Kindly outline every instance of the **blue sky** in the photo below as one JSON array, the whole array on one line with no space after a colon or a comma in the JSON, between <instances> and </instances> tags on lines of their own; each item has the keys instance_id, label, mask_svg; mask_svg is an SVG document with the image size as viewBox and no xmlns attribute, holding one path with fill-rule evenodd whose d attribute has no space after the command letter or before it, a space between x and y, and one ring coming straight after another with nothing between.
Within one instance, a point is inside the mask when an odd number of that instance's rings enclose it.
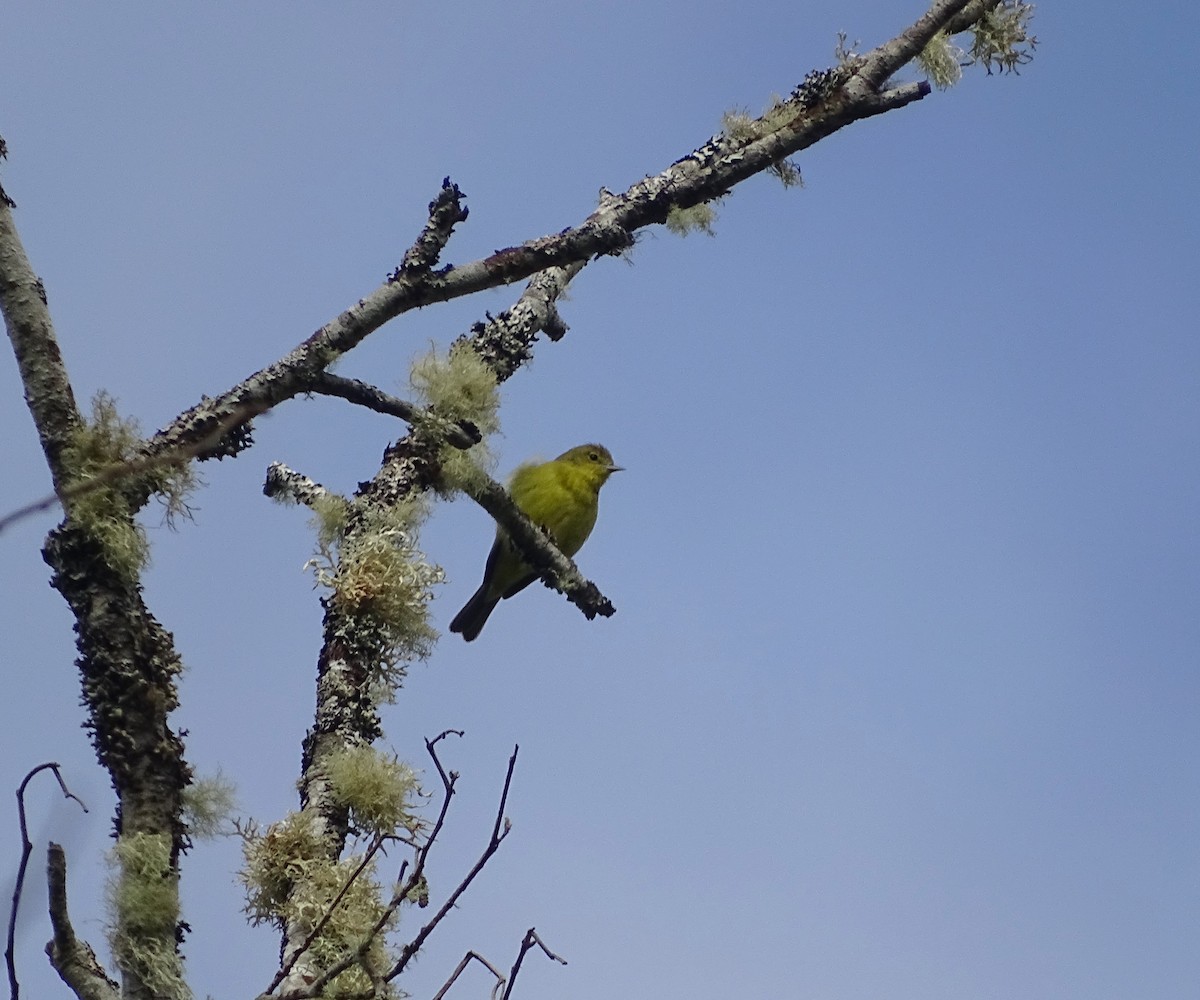
<instances>
[{"instance_id":1,"label":"blue sky","mask_svg":"<svg viewBox=\"0 0 1200 1000\"><path fill-rule=\"evenodd\" d=\"M1175 2L1148 18L1106 2L1071 23L1062 4L1038 8L1039 56L1016 78L969 71L960 87L836 135L800 158L804 190L757 178L720 205L716 239L647 232L630 258L588 266L562 308L571 332L505 385L500 467L600 439L629 470L611 482L580 566L618 606L615 618L591 623L542 587L504 604L473 645L448 635L384 714L389 745L423 766L422 739L451 726L468 732L444 757L464 778L431 888L446 893L484 844L510 747L522 745L505 846L403 985L429 997L469 947L506 967L529 925L571 964L526 963L521 997L782 996L819 1000L1128 1000L1193 996L1198 981L1200 541L1197 141L1189 43L1200 27L1194 6ZM729 107L757 109L830 60L839 29L870 46L901 30L923 7L881 2L679 6L651 0L580 7L531 1L501 5L285 5L112 8L10 4L0 45L0 130L11 150L3 175L81 400L104 388L148 431L276 358L381 281L413 238L444 175L461 185L472 209L444 256L459 263L581 220L602 185L618 191L703 143ZM196 768L235 780L242 814L270 822L294 804L299 745L310 715L321 609L302 567L312 548L304 514L261 497L264 467L277 459L340 491L370 477L397 425L332 400L294 401L258 423L256 448L236 462L205 467L196 521L172 533L148 513L155 554L145 591L189 664L178 719ZM44 759L59 760L91 814L57 801L48 782L30 797L34 833L67 846L76 927L99 946L111 794L81 732L70 620L38 554L49 513L0 536L5 677L1 788ZM247 996L270 981L276 938L241 923L235 841L200 844L185 862L189 970L198 995ZM402 392L410 359L515 299L517 287L403 316L347 358L338 371ZM436 509L423 543L448 574L433 613L442 629L477 584L492 527L465 499ZM48 481L12 362L0 363L0 513L47 492ZM28 995L66 995L40 956L49 931L39 877L27 889L18 942ZM0 847L16 868L15 815ZM478 969L457 993L488 989Z\"/></svg>"}]
</instances>

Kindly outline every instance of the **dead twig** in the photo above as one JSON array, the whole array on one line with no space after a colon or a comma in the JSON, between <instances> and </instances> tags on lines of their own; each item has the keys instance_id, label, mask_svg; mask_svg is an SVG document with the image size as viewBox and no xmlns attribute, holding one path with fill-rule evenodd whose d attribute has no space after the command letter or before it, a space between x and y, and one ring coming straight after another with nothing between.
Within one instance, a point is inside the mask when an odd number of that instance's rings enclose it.
<instances>
[{"instance_id":1,"label":"dead twig","mask_svg":"<svg viewBox=\"0 0 1200 1000\"><path fill-rule=\"evenodd\" d=\"M81 799L68 789L62 776L58 762L46 762L35 767L26 774L16 792L20 832L22 844L22 853L12 897L5 955L12 1000L17 1000L20 991L15 959L15 936L17 919L28 863L34 847L29 837L24 796L27 787L37 773L46 770L52 771L65 797L77 802L86 814L88 809Z\"/></svg>"}]
</instances>

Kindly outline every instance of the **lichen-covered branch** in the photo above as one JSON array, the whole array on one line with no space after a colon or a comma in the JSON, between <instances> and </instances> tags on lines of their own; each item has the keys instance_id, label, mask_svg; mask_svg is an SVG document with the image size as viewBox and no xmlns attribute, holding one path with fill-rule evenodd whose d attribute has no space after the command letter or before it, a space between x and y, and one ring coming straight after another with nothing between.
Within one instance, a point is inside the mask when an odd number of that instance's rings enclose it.
<instances>
[{"instance_id":1,"label":"lichen-covered branch","mask_svg":"<svg viewBox=\"0 0 1200 1000\"><path fill-rule=\"evenodd\" d=\"M315 509L319 504L336 497L326 487L278 462L273 462L268 468L263 489L264 495L272 499L302 504Z\"/></svg>"},{"instance_id":2,"label":"lichen-covered branch","mask_svg":"<svg viewBox=\"0 0 1200 1000\"><path fill-rule=\"evenodd\" d=\"M854 122L903 107L930 94L929 84L917 83L883 89L886 79L919 52L930 37L973 2L982 16L1000 0L941 0L904 33L851 63L807 77L753 135L734 137L722 134L618 195L606 193L595 211L573 227L500 250L480 260L433 270L432 264L444 248L454 224L467 218L461 192L447 178L421 235L389 279L309 337L286 356L213 399L204 400L169 425L149 445L151 450L175 447L208 426L230 407L241 405L264 410L305 391L304 383L385 323L411 310L526 279L554 268L575 270L598 256L618 254L632 248L637 230L665 222L671 213L726 195L734 186Z\"/></svg>"},{"instance_id":3,"label":"lichen-covered branch","mask_svg":"<svg viewBox=\"0 0 1200 1000\"><path fill-rule=\"evenodd\" d=\"M157 873L177 909L177 862L187 840L181 813L181 793L191 778L181 741L166 722L176 703L176 679L182 667L170 637L144 605L139 578L141 564L134 511L144 498L131 503L124 480L100 491L71 494L71 487L92 473L91 460L104 451L105 429L87 426L78 411L46 307L46 293L29 265L13 224L11 207L0 204L0 304L25 388L25 395L58 494L67 513L66 520L49 535L43 554L52 571L52 585L61 592L74 614L87 723L99 761L108 771L118 798L117 829L120 847L128 837L154 838L162 846L166 870ZM167 965L176 978L180 971L178 919L141 932L137 952L116 950L127 996L138 998L162 993L151 981ZM116 883L127 886L130 873L122 860ZM78 955L64 952L63 968L74 968ZM122 919L117 916L113 942L122 940ZM142 964L139 956L155 954L155 963Z\"/></svg>"},{"instance_id":4,"label":"lichen-covered branch","mask_svg":"<svg viewBox=\"0 0 1200 1000\"><path fill-rule=\"evenodd\" d=\"M613 605L592 582L584 578L571 558L563 554L548 536L523 514L500 484L490 479L468 483L467 493L498 522L521 553L524 561L540 573L547 585L564 594L590 620L598 616L609 617L616 613Z\"/></svg>"},{"instance_id":5,"label":"lichen-covered branch","mask_svg":"<svg viewBox=\"0 0 1200 1000\"><path fill-rule=\"evenodd\" d=\"M720 134L658 174L642 180L620 195L605 192L596 211L574 228L498 252L481 261L439 270L399 268L387 284L358 304L375 319L533 275L520 299L509 309L476 325L451 348L477 355L499 385L529 359L539 332L558 340L566 328L555 307L560 294L591 258L628 249L638 228L665 221L669 213L724 195L736 184L853 122L900 108L931 93L926 82L887 86L888 68L913 57L930 35L970 1L942 2L899 39L823 73L810 74L790 97L738 135ZM448 471L452 463L444 437L428 424L418 424L389 448L377 476L361 486L344 531L348 540L365 530L363 512L406 504L425 493L461 489L482 504L510 533L525 558L591 616L612 613L612 606L512 505L503 490L487 477ZM362 689L372 675L372 665L359 659L373 650L356 617L342 615L327 599L324 643L319 661L316 724L306 740L301 785L304 808L318 811L334 833L346 829L321 780L321 760L342 744L373 741L379 733L378 717ZM300 942L285 933L285 954Z\"/></svg>"},{"instance_id":6,"label":"lichen-covered branch","mask_svg":"<svg viewBox=\"0 0 1200 1000\"><path fill-rule=\"evenodd\" d=\"M63 467L62 455L82 421L54 331L48 308L45 288L32 269L16 229L11 207L0 198L0 306L19 369L26 399L57 491L70 479L70 470Z\"/></svg>"}]
</instances>

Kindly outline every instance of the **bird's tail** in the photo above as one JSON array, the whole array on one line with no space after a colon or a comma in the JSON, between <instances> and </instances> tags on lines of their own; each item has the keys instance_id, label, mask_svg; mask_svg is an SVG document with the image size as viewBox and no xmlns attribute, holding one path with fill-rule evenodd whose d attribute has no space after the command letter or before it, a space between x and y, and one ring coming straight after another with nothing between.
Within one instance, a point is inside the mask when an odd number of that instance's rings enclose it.
<instances>
[{"instance_id":1,"label":"bird's tail","mask_svg":"<svg viewBox=\"0 0 1200 1000\"><path fill-rule=\"evenodd\" d=\"M491 613L498 603L501 597L489 595L489 581L485 581L453 619L449 627L451 632L461 634L466 641L470 642L478 636Z\"/></svg>"}]
</instances>

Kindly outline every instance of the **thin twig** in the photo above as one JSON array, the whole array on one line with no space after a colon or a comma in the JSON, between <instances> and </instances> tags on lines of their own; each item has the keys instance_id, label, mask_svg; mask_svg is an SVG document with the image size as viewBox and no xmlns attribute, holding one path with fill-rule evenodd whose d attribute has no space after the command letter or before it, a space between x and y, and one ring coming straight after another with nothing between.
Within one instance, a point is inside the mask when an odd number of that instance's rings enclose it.
<instances>
[{"instance_id":1,"label":"thin twig","mask_svg":"<svg viewBox=\"0 0 1200 1000\"><path fill-rule=\"evenodd\" d=\"M511 970L506 987L501 1000L509 1000L524 958L528 951L536 945L545 953L548 958L566 966L567 961L550 950L536 933L535 929L531 927L527 931L522 942L518 955Z\"/></svg>"},{"instance_id":2,"label":"thin twig","mask_svg":"<svg viewBox=\"0 0 1200 1000\"><path fill-rule=\"evenodd\" d=\"M67 789L58 762L46 762L35 767L26 774L16 792L22 852L12 898L7 934L6 958L11 998L17 1000L20 992L15 960L15 935L18 912L27 871L28 862L33 850L33 845L28 835L27 818L24 796L27 787L35 775L44 770L52 770L65 797L76 801L86 814L89 810L80 798Z\"/></svg>"},{"instance_id":3,"label":"thin twig","mask_svg":"<svg viewBox=\"0 0 1200 1000\"><path fill-rule=\"evenodd\" d=\"M400 418L413 425L420 424L433 427L442 433L448 443L459 449L468 449L482 440L482 434L476 426L468 421L452 421L385 392L368 383L325 372L318 372L309 379L305 387L312 392L339 398L380 413Z\"/></svg>"},{"instance_id":4,"label":"thin twig","mask_svg":"<svg viewBox=\"0 0 1200 1000\"><path fill-rule=\"evenodd\" d=\"M472 868L430 921L425 924L414 938L403 947L396 963L386 977L389 982L399 975L408 963L416 954L430 934L450 910L490 859L511 830L511 822L504 817L506 805L519 748L515 746L510 758L493 828L489 842Z\"/></svg>"},{"instance_id":5,"label":"thin twig","mask_svg":"<svg viewBox=\"0 0 1200 1000\"><path fill-rule=\"evenodd\" d=\"M494 1000L505 985L505 977L489 962L481 955L473 950L469 950L445 983L434 996L431 1000L441 1000L472 959L481 963L496 977L497 983L493 986L492 995Z\"/></svg>"},{"instance_id":6,"label":"thin twig","mask_svg":"<svg viewBox=\"0 0 1200 1000\"><path fill-rule=\"evenodd\" d=\"M447 729L432 739L426 739L426 747L443 782L444 794L438 816L428 836L417 851L412 873L404 879L407 861L401 866L392 898L358 947L348 952L337 962L325 969L316 980L292 996L309 997L318 995L327 983L360 961L372 941L381 933L396 911L423 879L426 860L444 824L458 777L457 772L445 770L436 752L436 744L451 735L464 736L464 731ZM266 996L273 992L289 971L285 969L281 974L277 974L270 986L261 996Z\"/></svg>"}]
</instances>

